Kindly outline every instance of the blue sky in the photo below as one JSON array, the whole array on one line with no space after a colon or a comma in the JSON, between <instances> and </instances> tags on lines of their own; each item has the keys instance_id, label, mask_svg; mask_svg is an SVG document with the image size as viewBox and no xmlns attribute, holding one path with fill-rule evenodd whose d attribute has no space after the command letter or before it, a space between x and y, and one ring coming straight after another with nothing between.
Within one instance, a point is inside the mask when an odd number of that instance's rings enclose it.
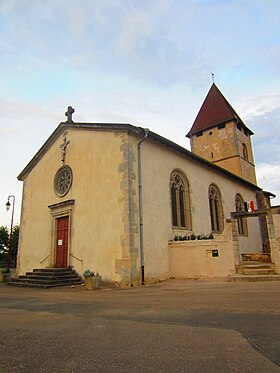
<instances>
[{"instance_id":1,"label":"blue sky","mask_svg":"<svg viewBox=\"0 0 280 373\"><path fill-rule=\"evenodd\" d=\"M124 122L146 127L188 148L190 142L185 138L212 83L211 72L215 73L216 84L247 125L256 134L252 137L258 181L261 187L279 195L272 204L280 204L280 150L280 4L279 0L223 0L78 0L0 0L0 88L0 169L1 173L0 196L0 225L9 225L10 214L4 210L8 194L16 194L16 222L19 222L21 191L21 183L15 178L60 122L65 120L64 112L69 104L76 109L74 120L92 122Z\"/></svg>"}]
</instances>

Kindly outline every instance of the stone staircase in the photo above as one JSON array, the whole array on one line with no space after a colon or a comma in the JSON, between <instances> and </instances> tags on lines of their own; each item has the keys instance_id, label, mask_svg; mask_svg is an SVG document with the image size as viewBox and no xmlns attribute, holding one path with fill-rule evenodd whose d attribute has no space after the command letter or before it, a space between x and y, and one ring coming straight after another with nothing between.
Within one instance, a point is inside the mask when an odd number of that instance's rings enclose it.
<instances>
[{"instance_id":1,"label":"stone staircase","mask_svg":"<svg viewBox=\"0 0 280 373\"><path fill-rule=\"evenodd\" d=\"M16 286L38 288L50 288L54 287L81 284L83 281L75 271L71 268L45 268L41 269L33 269L33 272L27 272L26 275L22 275L15 279L11 279L10 281L5 284L12 286Z\"/></svg>"},{"instance_id":2,"label":"stone staircase","mask_svg":"<svg viewBox=\"0 0 280 373\"><path fill-rule=\"evenodd\" d=\"M280 281L280 275L275 274L275 269L274 265L270 262L254 261L242 261L240 266L237 266L236 271L237 273L229 277L231 281L249 281L253 282L258 281Z\"/></svg>"}]
</instances>

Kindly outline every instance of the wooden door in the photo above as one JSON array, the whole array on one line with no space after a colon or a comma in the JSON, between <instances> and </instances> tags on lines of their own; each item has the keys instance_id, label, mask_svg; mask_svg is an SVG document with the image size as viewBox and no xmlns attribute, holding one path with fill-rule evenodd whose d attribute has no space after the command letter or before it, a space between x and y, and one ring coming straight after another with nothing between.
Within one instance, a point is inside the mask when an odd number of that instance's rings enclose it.
<instances>
[{"instance_id":1,"label":"wooden door","mask_svg":"<svg viewBox=\"0 0 280 373\"><path fill-rule=\"evenodd\" d=\"M69 220L69 216L65 216L67 217L62 217L57 219L57 230L56 251L56 268L67 268L68 250L68 238Z\"/></svg>"}]
</instances>

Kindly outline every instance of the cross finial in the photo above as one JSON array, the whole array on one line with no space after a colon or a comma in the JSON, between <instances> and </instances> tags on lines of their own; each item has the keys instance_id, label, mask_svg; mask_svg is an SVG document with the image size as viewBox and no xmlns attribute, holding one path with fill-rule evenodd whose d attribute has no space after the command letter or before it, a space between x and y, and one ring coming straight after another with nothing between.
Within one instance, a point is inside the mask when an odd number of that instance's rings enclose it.
<instances>
[{"instance_id":1,"label":"cross finial","mask_svg":"<svg viewBox=\"0 0 280 373\"><path fill-rule=\"evenodd\" d=\"M73 122L72 118L72 114L75 112L75 108L74 110L71 106L70 105L65 113L66 117L67 115L67 122Z\"/></svg>"}]
</instances>

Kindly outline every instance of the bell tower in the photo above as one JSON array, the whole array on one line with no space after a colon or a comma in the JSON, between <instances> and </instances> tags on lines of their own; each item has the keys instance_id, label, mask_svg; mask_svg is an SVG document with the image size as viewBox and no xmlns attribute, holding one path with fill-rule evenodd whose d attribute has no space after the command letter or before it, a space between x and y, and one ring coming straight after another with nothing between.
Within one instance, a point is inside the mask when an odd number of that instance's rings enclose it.
<instances>
[{"instance_id":1,"label":"bell tower","mask_svg":"<svg viewBox=\"0 0 280 373\"><path fill-rule=\"evenodd\" d=\"M220 91L217 86L213 83L204 101L190 130L186 136L190 138L192 152L244 179L256 185L255 168L251 140L253 133L244 123Z\"/></svg>"}]
</instances>

